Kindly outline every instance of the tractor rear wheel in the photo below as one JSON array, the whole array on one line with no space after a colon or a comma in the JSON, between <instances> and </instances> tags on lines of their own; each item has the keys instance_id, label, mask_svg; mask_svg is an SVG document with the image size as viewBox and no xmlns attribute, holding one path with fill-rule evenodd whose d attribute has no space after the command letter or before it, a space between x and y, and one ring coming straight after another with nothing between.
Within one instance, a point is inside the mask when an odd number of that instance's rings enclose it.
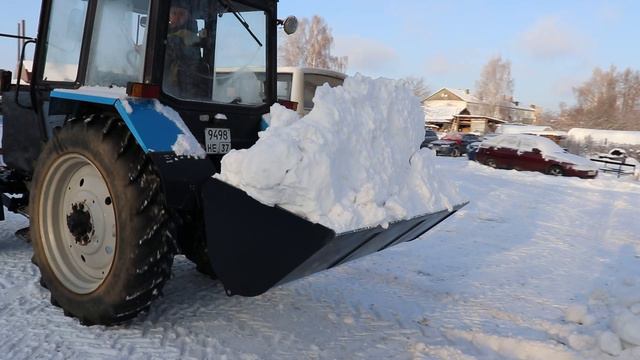
<instances>
[{"instance_id":1,"label":"tractor rear wheel","mask_svg":"<svg viewBox=\"0 0 640 360\"><path fill-rule=\"evenodd\" d=\"M30 216L35 262L40 269L43 284L50 290L52 304L62 307L66 314L76 317L85 325L111 325L129 320L148 307L160 292L170 275L175 248L173 219L166 207L158 175L122 121L116 115L105 114L90 116L67 122L45 146L36 165L30 197Z\"/></svg>"}]
</instances>

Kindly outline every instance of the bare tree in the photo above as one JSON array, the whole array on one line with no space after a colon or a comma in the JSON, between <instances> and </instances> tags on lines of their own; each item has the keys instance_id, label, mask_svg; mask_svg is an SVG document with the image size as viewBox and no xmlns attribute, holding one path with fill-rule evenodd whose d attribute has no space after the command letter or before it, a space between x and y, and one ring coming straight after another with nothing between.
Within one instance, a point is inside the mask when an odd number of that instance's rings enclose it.
<instances>
[{"instance_id":1,"label":"bare tree","mask_svg":"<svg viewBox=\"0 0 640 360\"><path fill-rule=\"evenodd\" d=\"M618 75L619 103L620 109L620 114L619 125L623 128L633 130L640 130L640 72L628 68Z\"/></svg>"},{"instance_id":2,"label":"bare tree","mask_svg":"<svg viewBox=\"0 0 640 360\"><path fill-rule=\"evenodd\" d=\"M426 84L425 79L421 77L408 76L400 80L404 83L404 84L412 90L416 97L418 97L420 101L423 101L426 97L430 95L430 90Z\"/></svg>"},{"instance_id":3,"label":"bare tree","mask_svg":"<svg viewBox=\"0 0 640 360\"><path fill-rule=\"evenodd\" d=\"M306 58L307 37L308 31L307 32L308 21L305 17L299 20L298 28L296 32L288 36L284 37L284 33L279 33L283 35L280 39L283 40L283 45L280 46L279 51L279 61L281 65L288 66L300 66L304 65Z\"/></svg>"},{"instance_id":4,"label":"bare tree","mask_svg":"<svg viewBox=\"0 0 640 360\"><path fill-rule=\"evenodd\" d=\"M499 116L504 119L509 119L509 107L513 98L513 92L514 82L511 73L511 62L507 60L503 60L501 56L492 57L484 66L480 78L476 83L476 96L482 101L493 106L494 110L494 116Z\"/></svg>"},{"instance_id":5,"label":"bare tree","mask_svg":"<svg viewBox=\"0 0 640 360\"><path fill-rule=\"evenodd\" d=\"M640 130L640 72L629 69L619 72L615 66L611 66L607 71L599 68L594 69L591 78L579 86L573 88L577 104L565 111L564 122L564 127L580 127L625 130Z\"/></svg>"},{"instance_id":6,"label":"bare tree","mask_svg":"<svg viewBox=\"0 0 640 360\"><path fill-rule=\"evenodd\" d=\"M300 20L298 30L292 35L286 38L280 49L280 64L286 66L304 66L328 69L344 72L346 69L348 61L347 57L332 56L331 52L334 40L330 29L322 17L316 15L310 20L303 18Z\"/></svg>"}]
</instances>

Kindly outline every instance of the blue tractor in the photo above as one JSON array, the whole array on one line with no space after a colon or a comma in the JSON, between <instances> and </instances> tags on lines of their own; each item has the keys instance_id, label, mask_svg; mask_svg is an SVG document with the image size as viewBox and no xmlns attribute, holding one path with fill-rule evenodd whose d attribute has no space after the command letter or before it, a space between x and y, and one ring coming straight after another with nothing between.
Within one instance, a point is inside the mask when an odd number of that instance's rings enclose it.
<instances>
[{"instance_id":1,"label":"blue tractor","mask_svg":"<svg viewBox=\"0 0 640 360\"><path fill-rule=\"evenodd\" d=\"M220 159L232 149L248 148L257 141L264 115L277 100L277 31L294 32L297 25L295 18L277 19L277 0L43 0L37 38L25 39L25 46L36 45L29 83L2 81L3 148L5 166L0 169L0 192L6 209L29 217L35 264L40 268L41 284L51 292L51 303L85 324L118 324L134 317L157 298L170 275L174 254L184 254L203 272L220 281L228 295L256 296L276 286L418 237L453 213L446 210L391 224L388 228L368 228L340 234L279 208L261 204L242 191L211 177L220 170Z\"/></svg>"}]
</instances>

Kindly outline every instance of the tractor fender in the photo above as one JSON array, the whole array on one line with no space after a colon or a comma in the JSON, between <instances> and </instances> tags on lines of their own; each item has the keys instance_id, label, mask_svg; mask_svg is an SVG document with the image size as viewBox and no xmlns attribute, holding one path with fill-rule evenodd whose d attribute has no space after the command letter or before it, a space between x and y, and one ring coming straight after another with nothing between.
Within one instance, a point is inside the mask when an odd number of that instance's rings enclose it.
<instances>
[{"instance_id":1,"label":"tractor fender","mask_svg":"<svg viewBox=\"0 0 640 360\"><path fill-rule=\"evenodd\" d=\"M197 144L198 142L175 111L169 107L161 104L157 99L148 99L129 97L124 93L107 88L80 88L75 90L59 89L53 90L50 95L53 107L60 102L85 103L113 107L123 120L145 153L153 152L166 153L174 153L173 147L177 142L180 135L190 138L190 144ZM191 149L192 153L183 155L192 155L196 157L204 157L204 151L201 147L197 149Z\"/></svg>"},{"instance_id":2,"label":"tractor fender","mask_svg":"<svg viewBox=\"0 0 640 360\"><path fill-rule=\"evenodd\" d=\"M197 206L201 185L217 171L211 160L207 158L204 150L176 112L168 106L162 105L157 99L146 99L129 97L122 92L106 88L81 88L76 90L58 89L51 91L51 109L70 109L79 104L115 109L126 125L142 150L146 153L155 165L162 180L162 185L169 208L192 209ZM180 154L176 154L174 150L180 136L184 137L182 143L192 144L185 155L183 146Z\"/></svg>"}]
</instances>

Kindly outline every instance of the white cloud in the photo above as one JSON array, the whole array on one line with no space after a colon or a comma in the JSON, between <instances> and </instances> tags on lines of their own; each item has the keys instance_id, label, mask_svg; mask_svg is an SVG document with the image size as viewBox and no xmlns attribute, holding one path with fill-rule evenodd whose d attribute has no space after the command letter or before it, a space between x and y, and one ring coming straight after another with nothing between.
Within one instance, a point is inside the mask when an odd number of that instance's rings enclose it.
<instances>
[{"instance_id":1,"label":"white cloud","mask_svg":"<svg viewBox=\"0 0 640 360\"><path fill-rule=\"evenodd\" d=\"M432 75L447 75L458 72L463 66L463 64L452 57L448 57L441 54L430 57L426 62L425 70L427 74Z\"/></svg>"},{"instance_id":2,"label":"white cloud","mask_svg":"<svg viewBox=\"0 0 640 360\"><path fill-rule=\"evenodd\" d=\"M348 70L365 73L377 73L396 70L393 65L398 61L399 56L395 49L381 42L372 39L355 36L348 37L335 37L335 50L334 54L340 56L348 56Z\"/></svg>"},{"instance_id":3,"label":"white cloud","mask_svg":"<svg viewBox=\"0 0 640 360\"><path fill-rule=\"evenodd\" d=\"M545 59L553 59L575 55L581 52L585 45L585 39L578 35L571 29L563 25L557 17L553 16L549 16L540 19L535 23L526 31L520 36L521 45L529 54L535 57Z\"/></svg>"}]
</instances>

